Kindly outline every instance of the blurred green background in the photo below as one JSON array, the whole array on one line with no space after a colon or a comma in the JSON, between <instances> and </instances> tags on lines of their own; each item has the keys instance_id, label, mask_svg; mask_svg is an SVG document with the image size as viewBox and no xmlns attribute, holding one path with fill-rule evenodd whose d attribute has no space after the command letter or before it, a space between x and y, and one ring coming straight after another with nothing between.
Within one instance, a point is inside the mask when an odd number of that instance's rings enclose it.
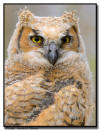
<instances>
[{"instance_id":1,"label":"blurred green background","mask_svg":"<svg viewBox=\"0 0 100 130\"><path fill-rule=\"evenodd\" d=\"M30 4L32 5L27 5L28 9L32 11L35 15L40 16L61 16L65 10L69 11L76 10L80 19L80 24L79 22L80 30L80 31L85 43L86 51L88 59L92 74L93 82L92 89L92 100L91 98L92 103L95 103L95 88L96 90L95 81L96 63L96 5L71 5L67 4L63 5L34 5ZM24 5L19 5L15 4L17 5L5 5L5 20L4 22L5 28L4 32L5 30L5 56L7 59L7 48L11 37L16 26L17 20L18 22L17 16L17 12L18 14L19 10L24 8L26 6ZM94 107L93 118L91 122L92 125L95 125L95 109Z\"/></svg>"}]
</instances>

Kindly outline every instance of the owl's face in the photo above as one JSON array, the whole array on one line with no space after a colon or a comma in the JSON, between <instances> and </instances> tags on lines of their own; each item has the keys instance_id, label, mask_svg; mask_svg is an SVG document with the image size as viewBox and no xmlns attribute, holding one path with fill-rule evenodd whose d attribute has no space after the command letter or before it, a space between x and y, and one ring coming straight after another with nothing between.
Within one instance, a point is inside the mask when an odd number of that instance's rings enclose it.
<instances>
[{"instance_id":1,"label":"owl's face","mask_svg":"<svg viewBox=\"0 0 100 130\"><path fill-rule=\"evenodd\" d=\"M18 44L17 49L19 50L16 52L22 54L22 56L24 60L24 62L27 62L32 64L32 61L34 62L34 60L36 61L36 65L38 63L50 64L53 65L57 64L62 57L66 54L70 52L74 52L78 53L79 51L80 43L78 33L78 26L77 28L76 24L71 24L73 23L69 20L73 20L71 16L70 18L70 15L66 14L67 17L64 19L65 16L57 17L37 17L33 16L30 12L29 13L24 11L24 12L21 13L20 19L23 18L20 24L21 24L22 28L20 29L20 33L18 37ZM27 17L24 18L22 16L26 15L27 13ZM23 25L23 19L26 24L24 23ZM32 16L30 16L31 14ZM67 21L68 19L69 21Z\"/></svg>"}]
</instances>

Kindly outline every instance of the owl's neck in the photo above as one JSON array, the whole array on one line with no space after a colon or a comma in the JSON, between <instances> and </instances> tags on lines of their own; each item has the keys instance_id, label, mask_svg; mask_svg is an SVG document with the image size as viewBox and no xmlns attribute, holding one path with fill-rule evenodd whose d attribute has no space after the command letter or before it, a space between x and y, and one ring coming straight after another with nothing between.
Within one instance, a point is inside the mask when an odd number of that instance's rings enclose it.
<instances>
[{"instance_id":1,"label":"owl's neck","mask_svg":"<svg viewBox=\"0 0 100 130\"><path fill-rule=\"evenodd\" d=\"M37 74L37 73L42 75L44 79L46 76L47 80L51 80L51 82L55 82L60 80L59 79L63 81L64 79L68 79L74 77L75 77L76 79L80 77L76 75L79 75L79 73L81 78L85 80L89 80L87 75L89 75L89 73L87 69L88 67L87 68L87 63L84 62L84 60L82 60L82 58L74 54L74 57L73 55L69 57L69 60L67 56L67 60L63 58L64 61L63 61L56 65L52 66L45 65L43 66L35 66L33 63L33 66L29 66L29 63L25 64L21 61L22 62L18 61L13 60L15 59L10 59L6 60L5 69L5 83L7 86L19 81L23 80L24 79L29 76ZM42 74L41 72L42 70Z\"/></svg>"},{"instance_id":2,"label":"owl's neck","mask_svg":"<svg viewBox=\"0 0 100 130\"><path fill-rule=\"evenodd\" d=\"M63 73L63 69L60 69L60 66L56 67L54 66L46 67L46 66L43 68L39 66L38 66L34 68L35 67L30 67L26 65L19 62L17 62L13 60L9 59L11 60L7 59L9 60L6 60L5 69L5 85L7 86L12 85L12 84L17 82L20 81L21 81L28 77L32 75L36 75L38 72L39 76L41 74L43 77L48 79L52 81L50 82L55 82L55 80L57 80L62 79L60 78L65 76L63 75L67 76L67 74L65 73Z\"/></svg>"}]
</instances>

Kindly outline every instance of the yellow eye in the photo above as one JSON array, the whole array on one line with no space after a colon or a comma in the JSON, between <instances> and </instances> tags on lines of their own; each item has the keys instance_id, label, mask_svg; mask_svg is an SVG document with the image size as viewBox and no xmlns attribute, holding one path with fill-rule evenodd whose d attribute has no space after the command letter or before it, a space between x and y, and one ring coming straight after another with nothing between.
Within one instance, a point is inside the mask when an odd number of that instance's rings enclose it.
<instances>
[{"instance_id":1,"label":"yellow eye","mask_svg":"<svg viewBox=\"0 0 100 130\"><path fill-rule=\"evenodd\" d=\"M31 37L31 39L34 43L41 44L43 42L43 38L39 36L35 36Z\"/></svg>"},{"instance_id":2,"label":"yellow eye","mask_svg":"<svg viewBox=\"0 0 100 130\"><path fill-rule=\"evenodd\" d=\"M66 43L69 43L70 41L70 37L66 37Z\"/></svg>"},{"instance_id":3,"label":"yellow eye","mask_svg":"<svg viewBox=\"0 0 100 130\"><path fill-rule=\"evenodd\" d=\"M72 36L68 35L62 38L63 43L70 43L72 39Z\"/></svg>"}]
</instances>

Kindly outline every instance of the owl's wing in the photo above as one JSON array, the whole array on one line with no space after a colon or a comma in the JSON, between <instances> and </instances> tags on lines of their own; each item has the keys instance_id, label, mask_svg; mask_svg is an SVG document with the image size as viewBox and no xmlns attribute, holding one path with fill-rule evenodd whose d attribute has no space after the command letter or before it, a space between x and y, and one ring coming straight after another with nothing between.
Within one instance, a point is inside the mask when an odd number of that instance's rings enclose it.
<instances>
[{"instance_id":1,"label":"owl's wing","mask_svg":"<svg viewBox=\"0 0 100 130\"><path fill-rule=\"evenodd\" d=\"M30 120L32 119L30 118L36 118L34 117L38 115L37 114L41 111L42 107L42 102L45 97L46 91L43 90L45 89L40 88L39 85L39 81L40 79L36 76L37 77L33 77L29 76L32 78L27 78L27 81L26 79L22 81L15 83L14 84L9 86L5 88L5 124L6 126L9 125L7 126L11 125L9 126L16 125L21 125L26 122Z\"/></svg>"},{"instance_id":2,"label":"owl's wing","mask_svg":"<svg viewBox=\"0 0 100 130\"><path fill-rule=\"evenodd\" d=\"M54 104L53 104L41 112L37 118L35 120L31 121L27 124L24 125L28 126L84 126L87 121L88 115L88 111L89 109L87 103L86 105L87 100L86 102L87 99L82 91L77 88L75 84L67 86L63 88L59 91L60 92L55 93L54 98Z\"/></svg>"}]
</instances>

